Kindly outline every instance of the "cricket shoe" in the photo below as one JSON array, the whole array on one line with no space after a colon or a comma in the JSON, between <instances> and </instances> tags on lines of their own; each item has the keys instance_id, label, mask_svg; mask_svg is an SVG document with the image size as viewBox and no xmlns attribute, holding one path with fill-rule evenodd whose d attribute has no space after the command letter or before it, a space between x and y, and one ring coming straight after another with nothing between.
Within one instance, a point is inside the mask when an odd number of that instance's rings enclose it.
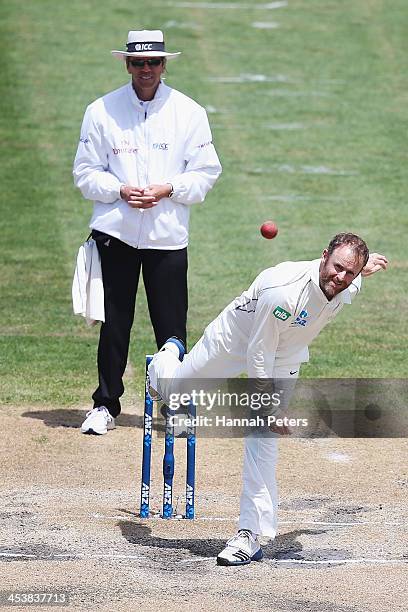
<instances>
[{"instance_id":1,"label":"cricket shoe","mask_svg":"<svg viewBox=\"0 0 408 612\"><path fill-rule=\"evenodd\" d=\"M168 339L162 347L159 352L166 350L168 350L174 353L180 361L184 361L183 360L186 350L184 343L177 337L173 336Z\"/></svg>"},{"instance_id":2,"label":"cricket shoe","mask_svg":"<svg viewBox=\"0 0 408 612\"><path fill-rule=\"evenodd\" d=\"M100 406L92 409L86 414L86 418L81 427L81 433L87 434L100 435L106 434L108 430L111 430L115 428L115 421L105 406Z\"/></svg>"},{"instance_id":3,"label":"cricket shoe","mask_svg":"<svg viewBox=\"0 0 408 612\"><path fill-rule=\"evenodd\" d=\"M224 566L236 566L249 564L252 561L260 561L263 557L263 553L256 536L254 536L250 530L240 529L238 533L228 540L226 546L217 557L217 564Z\"/></svg>"}]
</instances>

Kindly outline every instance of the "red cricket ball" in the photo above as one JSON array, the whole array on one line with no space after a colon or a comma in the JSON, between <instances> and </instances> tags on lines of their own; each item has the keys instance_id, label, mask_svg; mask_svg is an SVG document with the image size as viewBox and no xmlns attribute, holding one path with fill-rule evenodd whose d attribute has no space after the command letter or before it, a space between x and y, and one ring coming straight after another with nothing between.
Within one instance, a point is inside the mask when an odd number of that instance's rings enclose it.
<instances>
[{"instance_id":1,"label":"red cricket ball","mask_svg":"<svg viewBox=\"0 0 408 612\"><path fill-rule=\"evenodd\" d=\"M261 233L264 238L271 239L275 238L278 233L278 228L276 224L272 221L266 221L261 225L260 230Z\"/></svg>"}]
</instances>

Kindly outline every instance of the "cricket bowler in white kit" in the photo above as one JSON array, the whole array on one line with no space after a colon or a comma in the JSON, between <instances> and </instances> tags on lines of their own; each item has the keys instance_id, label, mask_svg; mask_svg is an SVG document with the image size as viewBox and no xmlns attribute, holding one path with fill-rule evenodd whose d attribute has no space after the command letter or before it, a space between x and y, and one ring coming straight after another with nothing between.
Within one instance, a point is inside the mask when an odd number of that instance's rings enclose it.
<instances>
[{"instance_id":1,"label":"cricket bowler in white kit","mask_svg":"<svg viewBox=\"0 0 408 612\"><path fill-rule=\"evenodd\" d=\"M181 363L183 348L178 339L170 339L154 357L149 368L150 385L164 401L179 390L179 383L187 379L233 377L245 372L253 379L273 379L282 390L280 410L286 409L302 363L309 360L308 345L319 333L342 309L345 304L350 304L361 288L361 276L368 276L387 266L387 258L376 253L370 255L365 242L355 234L343 233L334 237L319 260L281 263L260 273L248 289L230 303L206 329L203 335ZM257 536L275 537L277 528L277 512L278 498L275 471L277 460L277 438L269 435L264 437L258 435L245 437L245 445L238 534L228 541L226 547L216 558L219 565L243 565L262 558L262 551ZM290 430L284 426L273 429L276 433L289 434Z\"/></svg>"}]
</instances>

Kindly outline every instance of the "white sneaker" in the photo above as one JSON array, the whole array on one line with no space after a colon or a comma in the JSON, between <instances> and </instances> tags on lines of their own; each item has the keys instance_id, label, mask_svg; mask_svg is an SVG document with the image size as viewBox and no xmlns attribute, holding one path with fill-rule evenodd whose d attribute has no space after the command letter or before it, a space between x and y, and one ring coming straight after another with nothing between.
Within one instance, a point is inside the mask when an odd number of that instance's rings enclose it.
<instances>
[{"instance_id":1,"label":"white sneaker","mask_svg":"<svg viewBox=\"0 0 408 612\"><path fill-rule=\"evenodd\" d=\"M239 530L237 534L228 540L226 546L217 557L217 564L225 566L235 566L248 564L252 561L260 561L264 555L256 536L254 536L250 530Z\"/></svg>"},{"instance_id":2,"label":"white sneaker","mask_svg":"<svg viewBox=\"0 0 408 612\"><path fill-rule=\"evenodd\" d=\"M94 408L87 413L86 418L81 427L81 433L88 434L102 435L107 433L107 431L115 428L115 421L105 406L100 406Z\"/></svg>"}]
</instances>

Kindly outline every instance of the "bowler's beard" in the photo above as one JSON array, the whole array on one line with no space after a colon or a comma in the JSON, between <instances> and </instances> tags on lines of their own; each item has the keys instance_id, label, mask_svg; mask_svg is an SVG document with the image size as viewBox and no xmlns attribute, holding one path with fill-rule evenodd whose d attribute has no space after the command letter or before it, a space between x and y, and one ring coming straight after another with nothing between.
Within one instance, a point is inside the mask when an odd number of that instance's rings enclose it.
<instances>
[{"instance_id":1,"label":"bowler's beard","mask_svg":"<svg viewBox=\"0 0 408 612\"><path fill-rule=\"evenodd\" d=\"M347 287L342 285L340 285L337 291L337 287L333 286L333 284L331 284L330 279L326 277L326 278L322 277L324 278L320 278L319 283L320 288L329 302L332 299L345 288Z\"/></svg>"},{"instance_id":2,"label":"bowler's beard","mask_svg":"<svg viewBox=\"0 0 408 612\"><path fill-rule=\"evenodd\" d=\"M319 274L319 284L320 288L329 302L332 299L339 293L348 287L350 283L344 282L338 284L334 282L333 275L328 274L325 270L326 270L326 266L323 267Z\"/></svg>"}]
</instances>

